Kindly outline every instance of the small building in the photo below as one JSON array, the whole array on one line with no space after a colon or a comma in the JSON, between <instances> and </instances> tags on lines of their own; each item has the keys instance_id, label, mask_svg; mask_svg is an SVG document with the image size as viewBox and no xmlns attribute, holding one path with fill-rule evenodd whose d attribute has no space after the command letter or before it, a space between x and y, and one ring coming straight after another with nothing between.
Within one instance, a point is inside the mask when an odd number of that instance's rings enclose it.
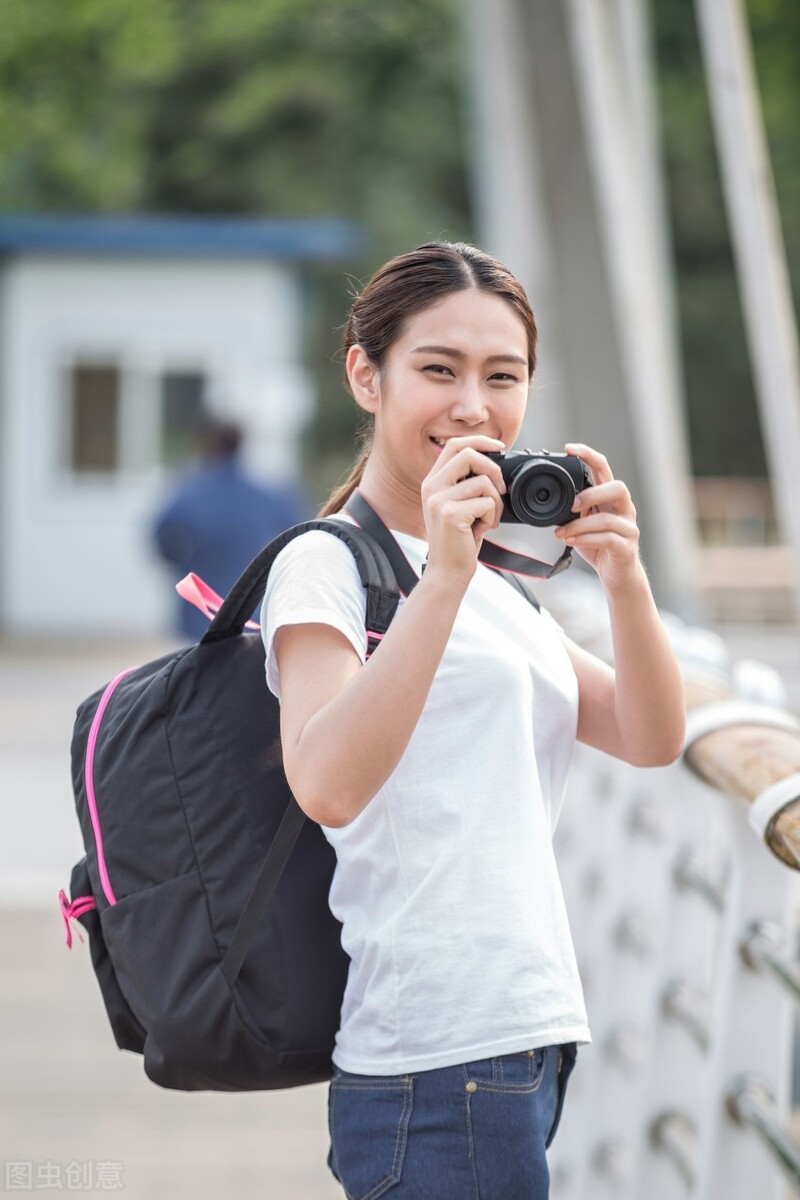
<instances>
[{"instance_id":1,"label":"small building","mask_svg":"<svg viewBox=\"0 0 800 1200\"><path fill-rule=\"evenodd\" d=\"M246 463L256 474L280 480L297 475L299 435L314 409L313 383L304 364L303 267L330 259L356 260L364 250L362 231L346 221L121 217L1 217L0 222L0 629L7 634L153 633L168 628L170 595L147 539L149 520L171 474L187 461L192 431L202 413L238 421L247 433Z\"/></svg>"}]
</instances>

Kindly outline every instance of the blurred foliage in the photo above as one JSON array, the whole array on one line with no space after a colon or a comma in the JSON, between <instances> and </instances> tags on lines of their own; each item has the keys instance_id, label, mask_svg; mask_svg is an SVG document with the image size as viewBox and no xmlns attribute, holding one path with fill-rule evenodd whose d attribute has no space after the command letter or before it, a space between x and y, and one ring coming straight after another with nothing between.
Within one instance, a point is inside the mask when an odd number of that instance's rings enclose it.
<instances>
[{"instance_id":1,"label":"blurred foliage","mask_svg":"<svg viewBox=\"0 0 800 1200\"><path fill-rule=\"evenodd\" d=\"M692 0L652 0L658 69L662 131L677 278L677 292L690 437L695 475L762 475L767 473L754 387L722 191L696 22ZM795 0L746 0L757 74L795 300L800 294L800 139L796 136L800 114L800 7Z\"/></svg>"},{"instance_id":2,"label":"blurred foliage","mask_svg":"<svg viewBox=\"0 0 800 1200\"><path fill-rule=\"evenodd\" d=\"M310 320L309 361L320 387L320 414L305 443L311 484L320 497L351 458L355 408L343 402L337 341L353 289L385 257L432 237L473 237L469 199L460 0L406 0L400 5L362 0L227 0L0 0L0 209L8 211L217 213L349 217L363 222L373 238L369 261L315 270L306 287ZM677 269L678 299L693 457L697 474L760 474L766 469L718 172L692 0L652 0L666 166ZM796 134L800 104L800 5L796 0L747 0L766 121L795 293L800 283L800 142Z\"/></svg>"},{"instance_id":3,"label":"blurred foliage","mask_svg":"<svg viewBox=\"0 0 800 1200\"><path fill-rule=\"evenodd\" d=\"M9 211L137 211L314 215L332 213L354 215L375 230L383 249L403 246L420 233L466 223L467 204L455 0L404 0L403 5L380 6L361 0L225 0L70 0L33 0L20 6L5 0L0 38L0 208Z\"/></svg>"}]
</instances>

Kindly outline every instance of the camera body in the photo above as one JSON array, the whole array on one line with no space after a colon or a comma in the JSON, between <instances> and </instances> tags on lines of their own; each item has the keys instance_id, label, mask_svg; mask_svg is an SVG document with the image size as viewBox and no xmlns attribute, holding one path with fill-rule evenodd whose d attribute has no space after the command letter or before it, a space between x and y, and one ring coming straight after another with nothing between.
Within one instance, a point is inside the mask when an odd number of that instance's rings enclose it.
<instances>
[{"instance_id":1,"label":"camera body","mask_svg":"<svg viewBox=\"0 0 800 1200\"><path fill-rule=\"evenodd\" d=\"M502 453L490 452L485 455L499 464L507 489L503 499L502 522L544 527L563 525L579 516L571 510L577 494L594 483L588 469L578 456L541 450L537 452L526 450Z\"/></svg>"}]
</instances>

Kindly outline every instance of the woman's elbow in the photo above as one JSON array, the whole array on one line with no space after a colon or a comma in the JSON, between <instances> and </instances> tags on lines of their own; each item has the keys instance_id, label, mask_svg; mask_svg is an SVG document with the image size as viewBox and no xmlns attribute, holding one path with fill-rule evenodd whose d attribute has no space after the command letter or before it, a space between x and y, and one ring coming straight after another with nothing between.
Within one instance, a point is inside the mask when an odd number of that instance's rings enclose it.
<instances>
[{"instance_id":1,"label":"woman's elbow","mask_svg":"<svg viewBox=\"0 0 800 1200\"><path fill-rule=\"evenodd\" d=\"M331 795L330 790L317 788L302 778L302 773L296 774L286 770L287 780L296 802L308 818L317 824L331 828L343 828L351 822L356 814L343 804L341 793Z\"/></svg>"},{"instance_id":2,"label":"woman's elbow","mask_svg":"<svg viewBox=\"0 0 800 1200\"><path fill-rule=\"evenodd\" d=\"M674 736L668 740L661 740L657 743L651 743L644 747L638 748L626 758L631 765L641 767L667 767L676 762L682 755L685 743L685 727L682 727L679 736Z\"/></svg>"}]
</instances>

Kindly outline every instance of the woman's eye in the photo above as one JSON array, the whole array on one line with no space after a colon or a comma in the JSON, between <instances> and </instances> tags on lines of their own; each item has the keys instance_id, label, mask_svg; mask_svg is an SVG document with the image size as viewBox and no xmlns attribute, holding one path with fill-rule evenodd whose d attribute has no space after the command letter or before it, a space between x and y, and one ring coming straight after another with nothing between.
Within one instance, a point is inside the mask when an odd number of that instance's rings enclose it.
<instances>
[{"instance_id":1,"label":"woman's eye","mask_svg":"<svg viewBox=\"0 0 800 1200\"><path fill-rule=\"evenodd\" d=\"M443 364L430 364L423 368L427 371L431 371L438 374L441 374L446 372L452 374L452 369Z\"/></svg>"},{"instance_id":2,"label":"woman's eye","mask_svg":"<svg viewBox=\"0 0 800 1200\"><path fill-rule=\"evenodd\" d=\"M496 373L490 378L500 380L504 382L510 381L511 382L517 382L517 377L511 374L507 373Z\"/></svg>"}]
</instances>

